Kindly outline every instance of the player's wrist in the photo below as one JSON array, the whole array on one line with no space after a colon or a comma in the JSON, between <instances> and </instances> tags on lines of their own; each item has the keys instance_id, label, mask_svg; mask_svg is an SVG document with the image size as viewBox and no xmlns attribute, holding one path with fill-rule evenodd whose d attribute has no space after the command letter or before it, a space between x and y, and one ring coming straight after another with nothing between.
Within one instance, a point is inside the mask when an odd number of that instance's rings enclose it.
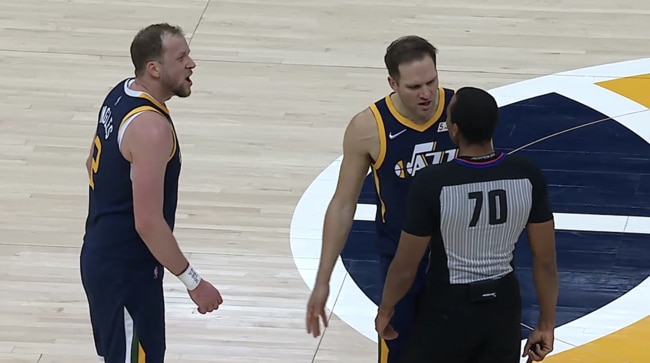
<instances>
[{"instance_id":1,"label":"player's wrist","mask_svg":"<svg viewBox=\"0 0 650 363\"><path fill-rule=\"evenodd\" d=\"M186 287L188 291L194 290L200 283L202 279L199 273L194 269L192 265L188 263L187 267L181 274L177 276L179 279Z\"/></svg>"},{"instance_id":2,"label":"player's wrist","mask_svg":"<svg viewBox=\"0 0 650 363\"><path fill-rule=\"evenodd\" d=\"M329 288L330 280L330 279L329 275L325 274L320 275L320 273L315 280L315 288Z\"/></svg>"}]
</instances>

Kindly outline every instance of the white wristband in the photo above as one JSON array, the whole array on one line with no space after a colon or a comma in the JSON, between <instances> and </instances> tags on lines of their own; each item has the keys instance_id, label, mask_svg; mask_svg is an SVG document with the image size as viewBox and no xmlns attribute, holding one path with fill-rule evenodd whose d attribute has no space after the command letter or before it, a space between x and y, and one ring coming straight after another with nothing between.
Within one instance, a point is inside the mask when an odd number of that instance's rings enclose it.
<instances>
[{"instance_id":1,"label":"white wristband","mask_svg":"<svg viewBox=\"0 0 650 363\"><path fill-rule=\"evenodd\" d=\"M194 290L199 284L202 278L190 264L187 269L177 277L181 280L188 290Z\"/></svg>"}]
</instances>

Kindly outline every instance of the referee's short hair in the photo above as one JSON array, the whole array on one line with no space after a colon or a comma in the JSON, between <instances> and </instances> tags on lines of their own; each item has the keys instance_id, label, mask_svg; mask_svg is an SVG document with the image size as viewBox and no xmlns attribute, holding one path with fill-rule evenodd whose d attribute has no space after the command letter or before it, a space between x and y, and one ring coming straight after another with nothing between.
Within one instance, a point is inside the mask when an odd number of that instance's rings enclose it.
<instances>
[{"instance_id":1,"label":"referee's short hair","mask_svg":"<svg viewBox=\"0 0 650 363\"><path fill-rule=\"evenodd\" d=\"M473 87L464 87L457 90L454 96L455 101L450 105L449 110L450 121L456 125L465 140L470 143L476 144L490 141L497 126L499 118L499 112L497 103L493 96L484 90Z\"/></svg>"}]
</instances>

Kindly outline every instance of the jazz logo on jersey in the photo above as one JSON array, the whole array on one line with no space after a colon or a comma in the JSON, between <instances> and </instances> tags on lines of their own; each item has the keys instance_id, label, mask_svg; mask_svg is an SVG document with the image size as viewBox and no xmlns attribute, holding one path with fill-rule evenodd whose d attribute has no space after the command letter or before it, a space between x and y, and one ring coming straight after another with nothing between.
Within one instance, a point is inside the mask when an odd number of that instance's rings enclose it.
<instances>
[{"instance_id":1,"label":"jazz logo on jersey","mask_svg":"<svg viewBox=\"0 0 650 363\"><path fill-rule=\"evenodd\" d=\"M395 172L398 177L402 179L406 178L407 174L412 177L420 170L429 165L436 164L453 160L457 155L458 149L440 150L436 152L436 143L434 141L415 145L413 152L409 161L399 160L395 166Z\"/></svg>"}]
</instances>

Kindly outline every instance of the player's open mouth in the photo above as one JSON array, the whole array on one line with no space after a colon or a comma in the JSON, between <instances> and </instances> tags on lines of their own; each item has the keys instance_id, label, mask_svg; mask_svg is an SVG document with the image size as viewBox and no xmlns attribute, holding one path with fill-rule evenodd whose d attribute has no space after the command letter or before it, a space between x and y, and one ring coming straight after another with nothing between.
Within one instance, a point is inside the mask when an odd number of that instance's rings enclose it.
<instances>
[{"instance_id":1,"label":"player's open mouth","mask_svg":"<svg viewBox=\"0 0 650 363\"><path fill-rule=\"evenodd\" d=\"M186 81L191 84L192 84L192 82L190 78L190 76L188 76L187 78L186 76Z\"/></svg>"},{"instance_id":2,"label":"player's open mouth","mask_svg":"<svg viewBox=\"0 0 650 363\"><path fill-rule=\"evenodd\" d=\"M427 107L430 106L431 102L431 100L424 102L420 102L419 105L423 107Z\"/></svg>"}]
</instances>

